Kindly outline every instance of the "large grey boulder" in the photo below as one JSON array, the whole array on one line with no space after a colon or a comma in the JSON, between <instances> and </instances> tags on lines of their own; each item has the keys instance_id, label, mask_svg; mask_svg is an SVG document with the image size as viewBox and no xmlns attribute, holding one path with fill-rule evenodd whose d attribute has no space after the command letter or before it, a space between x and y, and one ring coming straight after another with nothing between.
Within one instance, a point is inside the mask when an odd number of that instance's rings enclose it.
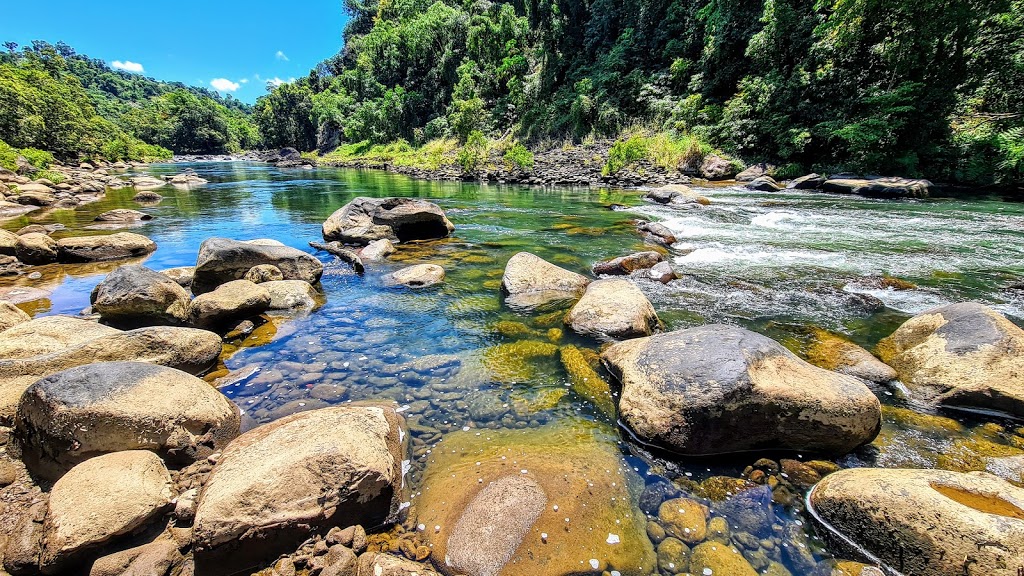
<instances>
[{"instance_id":1,"label":"large grey boulder","mask_svg":"<svg viewBox=\"0 0 1024 576\"><path fill-rule=\"evenodd\" d=\"M644 194L643 199L654 203L679 207L681 206L690 207L698 207L711 204L709 199L692 191L688 186L677 184L669 184L651 190Z\"/></svg>"},{"instance_id":2,"label":"large grey boulder","mask_svg":"<svg viewBox=\"0 0 1024 576\"><path fill-rule=\"evenodd\" d=\"M454 225L448 220L440 207L428 201L411 198L379 198L357 197L331 215L322 225L322 233L325 241L338 241L344 244L366 245L376 240L385 239L394 242L441 238L448 237L454 230Z\"/></svg>"},{"instance_id":3,"label":"large grey boulder","mask_svg":"<svg viewBox=\"0 0 1024 576\"><path fill-rule=\"evenodd\" d=\"M812 190L820 188L822 184L826 181L826 178L816 173L812 173L807 175L799 177L791 181L786 185L787 189L793 189Z\"/></svg>"},{"instance_id":4,"label":"large grey boulder","mask_svg":"<svg viewBox=\"0 0 1024 576\"><path fill-rule=\"evenodd\" d=\"M18 405L15 431L27 466L37 474L51 478L56 477L80 462L104 453L140 449L153 451L174 465L189 464L225 447L240 432L240 416L238 408L220 392L199 378L180 370L152 364L135 362L101 362L65 370L38 380L26 390Z\"/></svg>"},{"instance_id":5,"label":"large grey boulder","mask_svg":"<svg viewBox=\"0 0 1024 576\"><path fill-rule=\"evenodd\" d=\"M608 348L601 357L607 367L623 384L619 407L622 419L642 441L680 454L698 455L760 450L791 450L832 454L843 454L874 439L880 429L881 411L879 401L859 379L811 366L768 337L733 326L709 325L620 342Z\"/></svg>"},{"instance_id":6,"label":"large grey boulder","mask_svg":"<svg viewBox=\"0 0 1024 576\"><path fill-rule=\"evenodd\" d=\"M900 379L918 399L935 404L996 410L1020 416L1024 415L1024 331L997 312L979 303L968 302L950 305L927 311L912 318L879 344L878 351L882 359L895 369Z\"/></svg>"},{"instance_id":7,"label":"large grey boulder","mask_svg":"<svg viewBox=\"0 0 1024 576\"><path fill-rule=\"evenodd\" d=\"M154 252L157 248L156 243L144 236L137 234L125 232L115 234L64 238L58 241L57 245L60 261L72 263L89 262L122 259L143 256Z\"/></svg>"},{"instance_id":8,"label":"large grey boulder","mask_svg":"<svg viewBox=\"0 0 1024 576\"><path fill-rule=\"evenodd\" d=\"M312 534L337 526L377 526L394 519L401 499L404 423L391 406L373 405L349 405L301 412L251 430L235 439L223 452L202 491L197 504L193 535L197 574L233 574L295 548Z\"/></svg>"},{"instance_id":9,"label":"large grey boulder","mask_svg":"<svg viewBox=\"0 0 1024 576\"><path fill-rule=\"evenodd\" d=\"M57 242L46 234L42 233L28 233L30 234L19 235L15 248L15 256L22 262L27 264L36 265L46 264L56 262L58 258L58 251Z\"/></svg>"},{"instance_id":10,"label":"large grey boulder","mask_svg":"<svg viewBox=\"0 0 1024 576\"><path fill-rule=\"evenodd\" d=\"M700 166L699 171L700 176L709 180L720 180L729 179L733 177L737 174L737 170L733 162L719 156L711 154L705 157Z\"/></svg>"},{"instance_id":11,"label":"large grey boulder","mask_svg":"<svg viewBox=\"0 0 1024 576\"><path fill-rule=\"evenodd\" d=\"M142 328L124 332L102 325L105 331L86 339L70 340L72 344L30 356L23 347L17 356L0 356L0 422L12 422L21 395L32 384L41 378L70 368L98 362L138 361L172 367L191 373L201 373L209 368L218 360L222 347L221 339L216 333L191 328L158 326ZM0 346L7 344L8 334L25 332L37 325L38 319L14 327L0 334ZM82 321L81 327L89 321Z\"/></svg>"},{"instance_id":12,"label":"large grey boulder","mask_svg":"<svg viewBox=\"0 0 1024 576\"><path fill-rule=\"evenodd\" d=\"M590 281L582 275L554 265L531 253L521 252L511 257L505 267L501 287L508 303L514 306L528 308L559 301L574 300L582 295Z\"/></svg>"},{"instance_id":13,"label":"large grey boulder","mask_svg":"<svg viewBox=\"0 0 1024 576\"><path fill-rule=\"evenodd\" d=\"M851 541L901 574L943 575L980 574L995 576L1018 576L1024 561L1024 490L986 473L962 473L937 470L881 469L858 468L843 470L827 476L815 486L809 497L811 508L827 530L842 537L837 539Z\"/></svg>"},{"instance_id":14,"label":"large grey boulder","mask_svg":"<svg viewBox=\"0 0 1024 576\"><path fill-rule=\"evenodd\" d=\"M170 476L165 466L156 455L148 451L126 451L107 454L87 461L75 467L55 483L49 495L49 506L44 527L43 549L40 559L40 569L45 574L61 574L90 561L89 556L102 546L113 542L153 520L169 506L173 495Z\"/></svg>"},{"instance_id":15,"label":"large grey boulder","mask_svg":"<svg viewBox=\"0 0 1024 576\"><path fill-rule=\"evenodd\" d=\"M592 268L594 275L628 275L638 270L648 269L663 261L663 257L659 252L653 251L646 251L635 253L596 263Z\"/></svg>"},{"instance_id":16,"label":"large grey boulder","mask_svg":"<svg viewBox=\"0 0 1024 576\"><path fill-rule=\"evenodd\" d=\"M192 300L189 313L190 322L198 326L216 327L224 325L234 320L239 320L258 315L271 307L271 296L263 284L255 284L247 280L234 280L221 285L211 292L201 294Z\"/></svg>"},{"instance_id":17,"label":"large grey boulder","mask_svg":"<svg viewBox=\"0 0 1024 576\"><path fill-rule=\"evenodd\" d=\"M189 313L190 297L187 291L170 277L140 265L126 265L116 269L105 277L96 287L91 296L92 308L106 321L117 324L138 326L160 324L177 324L186 321Z\"/></svg>"},{"instance_id":18,"label":"large grey boulder","mask_svg":"<svg viewBox=\"0 0 1024 576\"><path fill-rule=\"evenodd\" d=\"M769 176L769 174L774 168L774 167L765 163L760 163L749 166L734 177L737 182L750 182L764 176Z\"/></svg>"},{"instance_id":19,"label":"large grey boulder","mask_svg":"<svg viewBox=\"0 0 1024 576\"><path fill-rule=\"evenodd\" d=\"M302 280L312 284L318 282L323 273L323 264L311 255L296 249L276 243L272 244L262 241L240 241L222 238L210 238L202 243L195 268L191 291L197 295L212 291L218 286L227 282L244 278L245 274L253 267L262 264L269 264L279 268L285 280Z\"/></svg>"},{"instance_id":20,"label":"large grey boulder","mask_svg":"<svg viewBox=\"0 0 1024 576\"><path fill-rule=\"evenodd\" d=\"M769 176L761 176L748 182L745 186L746 189L758 191L771 192L779 191L783 189L783 187L777 183L774 179Z\"/></svg>"},{"instance_id":21,"label":"large grey boulder","mask_svg":"<svg viewBox=\"0 0 1024 576\"><path fill-rule=\"evenodd\" d=\"M632 338L651 335L660 323L654 308L644 294L631 281L620 278L593 281L588 285L584 294L568 313L564 322L576 332L585 335L612 338Z\"/></svg>"},{"instance_id":22,"label":"large grey boulder","mask_svg":"<svg viewBox=\"0 0 1024 576\"><path fill-rule=\"evenodd\" d=\"M26 358L61 351L91 339L121 333L116 329L90 320L68 316L55 315L53 316L42 316L25 323L18 323L0 333L0 359Z\"/></svg>"},{"instance_id":23,"label":"large grey boulder","mask_svg":"<svg viewBox=\"0 0 1024 576\"><path fill-rule=\"evenodd\" d=\"M94 220L95 222L112 223L128 223L152 220L154 216L140 211L129 209L113 209L100 214Z\"/></svg>"}]
</instances>

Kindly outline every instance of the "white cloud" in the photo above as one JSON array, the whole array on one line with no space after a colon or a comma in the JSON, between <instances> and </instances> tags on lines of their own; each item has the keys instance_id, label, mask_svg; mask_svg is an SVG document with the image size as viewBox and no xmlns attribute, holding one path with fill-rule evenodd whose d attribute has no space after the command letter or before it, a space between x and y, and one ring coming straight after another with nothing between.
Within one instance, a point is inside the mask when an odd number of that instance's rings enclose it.
<instances>
[{"instance_id":1,"label":"white cloud","mask_svg":"<svg viewBox=\"0 0 1024 576\"><path fill-rule=\"evenodd\" d=\"M231 92L236 91L240 88L240 84L229 80L225 78L216 78L210 81L210 85L216 90L224 92Z\"/></svg>"},{"instance_id":2,"label":"white cloud","mask_svg":"<svg viewBox=\"0 0 1024 576\"><path fill-rule=\"evenodd\" d=\"M285 61L289 61L289 59L283 51L279 50L276 53L275 57L279 60Z\"/></svg>"},{"instance_id":3,"label":"white cloud","mask_svg":"<svg viewBox=\"0 0 1024 576\"><path fill-rule=\"evenodd\" d=\"M286 81L276 77L273 78L266 81L268 85L275 87L281 86L281 85L286 83Z\"/></svg>"},{"instance_id":4,"label":"white cloud","mask_svg":"<svg viewBox=\"0 0 1024 576\"><path fill-rule=\"evenodd\" d=\"M134 73L141 73L145 71L142 64L126 60L127 61L122 61L116 60L111 63L112 68Z\"/></svg>"},{"instance_id":5,"label":"white cloud","mask_svg":"<svg viewBox=\"0 0 1024 576\"><path fill-rule=\"evenodd\" d=\"M242 84L245 84L249 82L249 79L247 78L243 78L238 81Z\"/></svg>"}]
</instances>

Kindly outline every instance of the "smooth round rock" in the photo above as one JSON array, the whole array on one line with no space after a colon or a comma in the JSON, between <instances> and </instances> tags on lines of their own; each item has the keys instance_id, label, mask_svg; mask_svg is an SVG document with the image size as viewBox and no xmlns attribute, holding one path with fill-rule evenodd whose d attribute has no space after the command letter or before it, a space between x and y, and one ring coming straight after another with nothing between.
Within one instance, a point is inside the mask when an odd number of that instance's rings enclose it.
<instances>
[{"instance_id":1,"label":"smooth round rock","mask_svg":"<svg viewBox=\"0 0 1024 576\"><path fill-rule=\"evenodd\" d=\"M18 405L15 432L24 453L25 464L41 475L53 477L82 461L103 453L141 449L154 451L172 464L188 464L225 447L240 432L240 414L238 408L218 391L199 378L182 371L162 366L136 362L100 362L70 369L42 378L27 389Z\"/></svg>"},{"instance_id":2,"label":"smooth round rock","mask_svg":"<svg viewBox=\"0 0 1024 576\"><path fill-rule=\"evenodd\" d=\"M23 235L19 235L17 243L15 246L15 255L22 263L33 265L38 265L56 262L58 258L58 253L57 242L46 234L37 232Z\"/></svg>"},{"instance_id":3,"label":"smooth round rock","mask_svg":"<svg viewBox=\"0 0 1024 576\"><path fill-rule=\"evenodd\" d=\"M689 544L693 544L703 541L707 534L707 518L709 514L707 507L693 500L686 498L679 498L664 501L659 508L658 515L666 531L669 535Z\"/></svg>"},{"instance_id":4,"label":"smooth round rock","mask_svg":"<svg viewBox=\"0 0 1024 576\"><path fill-rule=\"evenodd\" d=\"M117 234L63 238L57 242L60 262L78 263L121 259L144 256L153 252L157 249L156 243L144 236L132 233L122 232Z\"/></svg>"},{"instance_id":5,"label":"smooth round rock","mask_svg":"<svg viewBox=\"0 0 1024 576\"><path fill-rule=\"evenodd\" d=\"M388 284L393 284L405 286L412 288L420 288L429 287L440 283L444 280L445 272L442 267L434 264L421 264L402 269L390 274L387 280Z\"/></svg>"},{"instance_id":6,"label":"smooth round rock","mask_svg":"<svg viewBox=\"0 0 1024 576\"><path fill-rule=\"evenodd\" d=\"M551 302L566 300L575 300L581 296L590 280L579 274L554 265L533 254L526 252L520 252L511 257L505 267L501 286L507 302L514 306L527 308L539 306Z\"/></svg>"},{"instance_id":7,"label":"smooth round rock","mask_svg":"<svg viewBox=\"0 0 1024 576\"><path fill-rule=\"evenodd\" d=\"M454 225L447 219L443 210L437 205L427 201L413 198L379 198L357 197L334 213L323 223L322 234L325 241L338 241L344 244L366 245L376 240L385 239L394 242L442 238L449 236L454 230Z\"/></svg>"},{"instance_id":8,"label":"smooth round rock","mask_svg":"<svg viewBox=\"0 0 1024 576\"><path fill-rule=\"evenodd\" d=\"M215 327L239 320L255 316L265 311L270 307L271 299L270 293L264 288L247 280L234 280L219 286L216 290L198 295L191 303L189 314L190 321L197 326Z\"/></svg>"},{"instance_id":9,"label":"smooth round rock","mask_svg":"<svg viewBox=\"0 0 1024 576\"><path fill-rule=\"evenodd\" d=\"M91 296L92 307L103 319L112 323L138 326L160 324L176 324L186 321L189 313L190 299L188 292L170 277L140 265L126 265L118 268L106 276L96 287Z\"/></svg>"},{"instance_id":10,"label":"smooth round rock","mask_svg":"<svg viewBox=\"0 0 1024 576\"><path fill-rule=\"evenodd\" d=\"M629 280L617 278L594 281L589 284L580 300L574 305L565 318L565 323L576 332L584 335L613 338L632 338L651 335L661 322L647 297Z\"/></svg>"},{"instance_id":11,"label":"smooth round rock","mask_svg":"<svg viewBox=\"0 0 1024 576\"><path fill-rule=\"evenodd\" d=\"M241 241L222 238L209 238L201 244L194 272L192 291L197 295L212 291L218 286L227 282L241 279L255 266L263 264L273 265L281 271L284 280L302 280L312 284L318 282L323 273L323 264L313 256L295 248L287 247L276 241L272 243L259 240Z\"/></svg>"}]
</instances>

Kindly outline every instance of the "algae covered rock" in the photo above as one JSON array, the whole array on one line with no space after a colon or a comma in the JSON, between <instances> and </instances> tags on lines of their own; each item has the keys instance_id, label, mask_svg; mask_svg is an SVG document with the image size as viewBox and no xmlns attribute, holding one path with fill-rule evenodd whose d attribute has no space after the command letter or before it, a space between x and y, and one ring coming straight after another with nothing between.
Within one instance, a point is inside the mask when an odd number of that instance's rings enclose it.
<instances>
[{"instance_id":1,"label":"algae covered rock","mask_svg":"<svg viewBox=\"0 0 1024 576\"><path fill-rule=\"evenodd\" d=\"M655 568L655 553L646 535L646 519L634 507L642 482L623 459L616 445L616 431L579 420L524 431L504 430L488 431L485 439L473 432L455 432L445 437L445 449L434 452L426 467L421 492L413 503L432 547L431 556L443 572L508 576L613 571L626 575L647 575Z\"/></svg>"},{"instance_id":2,"label":"algae covered rock","mask_svg":"<svg viewBox=\"0 0 1024 576\"><path fill-rule=\"evenodd\" d=\"M813 339L807 350L807 359L810 363L822 368L857 377L870 382L881 383L889 382L898 378L895 370L875 357L865 349L842 337L823 330L814 330L812 334Z\"/></svg>"},{"instance_id":3,"label":"algae covered rock","mask_svg":"<svg viewBox=\"0 0 1024 576\"><path fill-rule=\"evenodd\" d=\"M878 350L882 359L896 370L900 379L918 399L939 405L981 408L1001 411L1020 416L1024 414L1024 331L997 312L981 304L969 302L933 309L912 318L879 344Z\"/></svg>"},{"instance_id":4,"label":"algae covered rock","mask_svg":"<svg viewBox=\"0 0 1024 576\"><path fill-rule=\"evenodd\" d=\"M601 355L606 367L623 383L619 409L623 421L643 441L677 453L695 455L766 449L783 449L837 454L847 452L872 440L880 430L881 412L879 401L863 383L854 378L817 368L796 357L774 340L740 328L722 325L709 325L616 343Z\"/></svg>"},{"instance_id":5,"label":"algae covered rock","mask_svg":"<svg viewBox=\"0 0 1024 576\"><path fill-rule=\"evenodd\" d=\"M975 473L966 474L938 470L874 469L845 469L827 476L810 492L809 501L816 515L828 529L848 538L891 567L905 574L961 575L968 566L971 573L999 576L1016 576L1024 559L1024 491L990 475Z\"/></svg>"},{"instance_id":6,"label":"algae covered rock","mask_svg":"<svg viewBox=\"0 0 1024 576\"><path fill-rule=\"evenodd\" d=\"M558 354L558 347L551 343L534 340L521 340L514 342L499 344L485 349L482 356L482 362L492 378L501 381L529 381L535 373L534 363L540 358L551 358Z\"/></svg>"},{"instance_id":7,"label":"algae covered rock","mask_svg":"<svg viewBox=\"0 0 1024 576\"><path fill-rule=\"evenodd\" d=\"M609 384L593 369L580 349L570 344L559 349L561 363L569 378L572 391L593 404L602 413L610 418L615 418L616 408Z\"/></svg>"}]
</instances>

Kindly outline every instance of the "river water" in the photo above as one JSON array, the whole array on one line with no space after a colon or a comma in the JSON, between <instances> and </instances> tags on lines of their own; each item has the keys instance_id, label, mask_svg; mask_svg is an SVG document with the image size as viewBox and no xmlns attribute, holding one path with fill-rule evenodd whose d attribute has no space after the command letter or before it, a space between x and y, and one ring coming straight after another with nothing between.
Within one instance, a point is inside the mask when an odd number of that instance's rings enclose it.
<instances>
[{"instance_id":1,"label":"river water","mask_svg":"<svg viewBox=\"0 0 1024 576\"><path fill-rule=\"evenodd\" d=\"M468 429L531 428L591 421L614 433L614 418L571 389L556 348L569 345L596 352L602 344L562 330L562 309L523 314L505 307L499 289L504 263L516 252L527 250L566 268L587 274L593 262L647 248L635 231L636 219L658 220L679 238L667 256L682 277L668 285L639 281L668 330L715 322L735 324L770 335L799 353L812 326L840 333L869 349L911 315L939 305L967 300L985 302L1021 324L1024 312L1024 205L988 198L885 201L793 191L760 194L733 187L701 189L713 204L700 210L680 210L644 203L638 190L552 189L418 181L374 171L322 169L294 172L256 163L153 165L147 172L160 175L191 168L211 183L192 190L161 189L163 203L142 209L157 218L133 230L154 239L160 248L144 262L152 269L194 265L200 242L214 236L239 239L270 238L312 252L306 242L320 239L320 223L355 196L413 196L437 202L457 227L452 239L401 246L389 262L371 265L362 277L323 253L325 305L312 313L273 318L248 338L227 343L221 365L207 377L242 408L249 426L333 403L370 399L396 401L410 423L412 456L410 483L415 492L430 454L449 433ZM1024 443L1022 423L960 414L927 414L905 402L898 386L875 389L886 406L884 430L876 442L839 461L842 466L864 465L988 469L1020 483ZM619 432L614 444L648 487L675 480L676 490L699 497L698 483L711 476L737 476L759 456L682 460L644 453ZM809 562L828 558L834 552L815 538L798 495L768 504L775 526L763 549L738 547L749 557L764 553L794 574L810 573ZM42 266L43 279L23 283L53 291L48 299L31 304L36 314L76 313L88 306L89 293L111 267ZM74 210L25 217L2 224L12 230L30 223L63 223L68 229L53 235L84 234L96 214L116 207L135 208L132 189L110 190L106 199ZM421 261L443 265L448 275L442 287L418 291L389 288L379 280L384 273ZM887 287L886 276L910 282L909 290ZM779 547L806 550L804 556L778 552Z\"/></svg>"}]
</instances>

